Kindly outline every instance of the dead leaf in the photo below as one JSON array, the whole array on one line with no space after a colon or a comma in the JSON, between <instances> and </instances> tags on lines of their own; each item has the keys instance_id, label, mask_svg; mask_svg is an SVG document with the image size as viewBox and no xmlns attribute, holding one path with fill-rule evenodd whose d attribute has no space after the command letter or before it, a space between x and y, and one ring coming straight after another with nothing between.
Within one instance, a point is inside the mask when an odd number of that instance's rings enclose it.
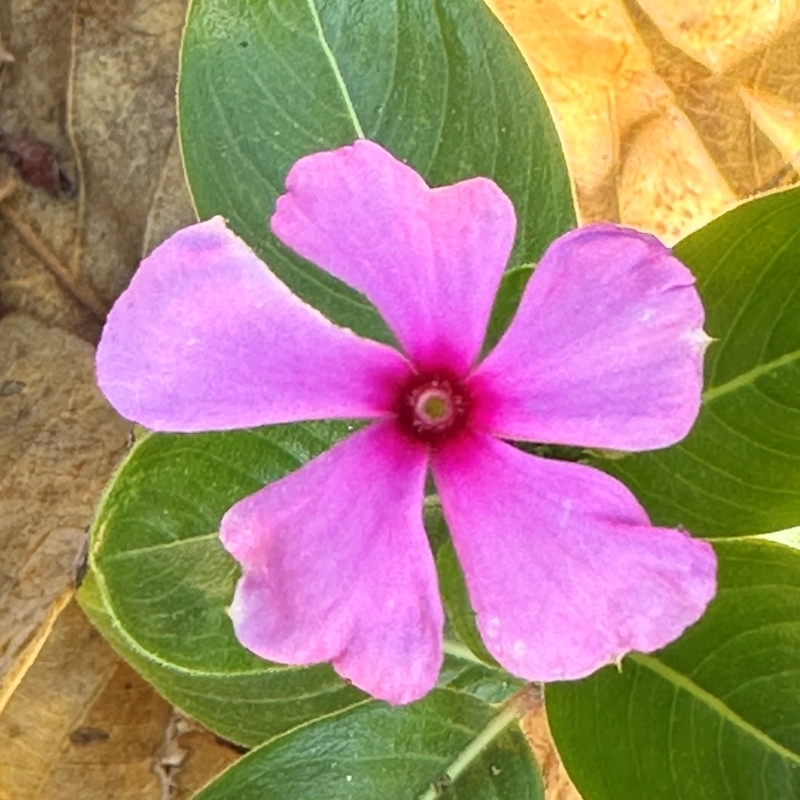
<instances>
[{"instance_id":1,"label":"dead leaf","mask_svg":"<svg viewBox=\"0 0 800 800\"><path fill-rule=\"evenodd\" d=\"M768 46L797 19L800 4L795 0L728 0L706 4L691 0L638 0L640 6L650 16L666 38L675 46L714 72L722 72L743 57Z\"/></svg>"},{"instance_id":2,"label":"dead leaf","mask_svg":"<svg viewBox=\"0 0 800 800\"><path fill-rule=\"evenodd\" d=\"M800 79L796 67L800 36L800 1L736 0L706 4L686 0L486 0L518 42L551 104L574 180L581 218L585 221L608 219L656 232L670 244L700 226L731 205L758 192L796 181L793 129L775 119L800 105Z\"/></svg>"},{"instance_id":3,"label":"dead leaf","mask_svg":"<svg viewBox=\"0 0 800 800\"><path fill-rule=\"evenodd\" d=\"M185 15L186 0L81 0L76 4L62 0L11 0L0 5L0 30L6 31L6 42L16 61L5 66L0 101L0 130L26 133L52 145L59 161L83 191L74 201L54 201L38 189L22 189L9 202L63 262L79 275L109 304L124 289L141 256L151 208L156 197L172 192L175 202L161 206L162 230L174 230L194 218L183 181L165 184L164 175L176 132L175 91L180 33ZM38 257L22 244L10 225L0 224L4 250L0 248L0 300L5 307L22 311L95 341L100 327L43 267Z\"/></svg>"},{"instance_id":4,"label":"dead leaf","mask_svg":"<svg viewBox=\"0 0 800 800\"><path fill-rule=\"evenodd\" d=\"M800 169L800 107L780 97L764 91L751 91L744 87L740 87L740 95L755 124L777 147L785 161L796 169Z\"/></svg>"},{"instance_id":5,"label":"dead leaf","mask_svg":"<svg viewBox=\"0 0 800 800\"><path fill-rule=\"evenodd\" d=\"M572 783L559 756L552 738L547 720L545 706L541 705L524 716L521 721L521 727L535 754L542 771L542 776L545 788L545 800L581 800L581 796Z\"/></svg>"},{"instance_id":6,"label":"dead leaf","mask_svg":"<svg viewBox=\"0 0 800 800\"><path fill-rule=\"evenodd\" d=\"M94 348L75 337L60 330L50 330L23 315L11 314L0 320L0 710L35 655L56 614L70 596L76 560L103 487L123 454L131 426L112 410L94 384Z\"/></svg>"},{"instance_id":7,"label":"dead leaf","mask_svg":"<svg viewBox=\"0 0 800 800\"><path fill-rule=\"evenodd\" d=\"M180 717L144 680L118 658L73 602L61 614L40 654L0 716L0 738L4 743L0 757L0 800L109 800L184 800L239 756L235 751L187 721ZM170 782L165 784L161 778L168 755L172 754ZM175 744L164 750L167 741Z\"/></svg>"},{"instance_id":8,"label":"dead leaf","mask_svg":"<svg viewBox=\"0 0 800 800\"><path fill-rule=\"evenodd\" d=\"M60 166L54 150L49 144L25 135L14 135L0 131L0 152L7 153L13 165L23 180L32 186L43 189L56 199L66 196L75 196L76 186Z\"/></svg>"},{"instance_id":9,"label":"dead leaf","mask_svg":"<svg viewBox=\"0 0 800 800\"><path fill-rule=\"evenodd\" d=\"M678 108L673 108L647 119L629 133L617 180L617 194L621 221L636 228L651 231L667 242L674 242L732 204L735 198L714 162L699 140L696 130Z\"/></svg>"}]
</instances>

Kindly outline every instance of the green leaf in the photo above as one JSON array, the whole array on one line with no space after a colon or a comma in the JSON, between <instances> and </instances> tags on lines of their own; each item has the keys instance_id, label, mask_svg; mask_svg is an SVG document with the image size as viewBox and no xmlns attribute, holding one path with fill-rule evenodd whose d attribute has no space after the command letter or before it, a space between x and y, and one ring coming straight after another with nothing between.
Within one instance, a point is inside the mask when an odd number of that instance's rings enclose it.
<instances>
[{"instance_id":1,"label":"green leaf","mask_svg":"<svg viewBox=\"0 0 800 800\"><path fill-rule=\"evenodd\" d=\"M194 800L320 800L376 800L432 800L438 796L459 800L541 800L543 794L540 776L526 741L517 727L506 727L514 717L499 715L492 706L452 690L436 690L415 705L394 708L372 701L329 718L312 723L270 741L236 763L199 794ZM485 738L485 749L479 746Z\"/></svg>"},{"instance_id":2,"label":"green leaf","mask_svg":"<svg viewBox=\"0 0 800 800\"><path fill-rule=\"evenodd\" d=\"M555 741L568 771L585 800L718 800L792 800L800 796L800 552L768 541L738 539L714 544L719 558L719 591L704 617L679 640L655 655L632 655L624 659L620 673L612 666L583 681L548 685L546 693L548 716Z\"/></svg>"},{"instance_id":3,"label":"green leaf","mask_svg":"<svg viewBox=\"0 0 800 800\"><path fill-rule=\"evenodd\" d=\"M473 655L464 653L465 645L446 639L444 644L446 655L438 683L440 687L454 689L488 703L494 704L503 702L516 692L524 688L526 684L523 680L511 676L500 667L487 665L479 661Z\"/></svg>"},{"instance_id":4,"label":"green leaf","mask_svg":"<svg viewBox=\"0 0 800 800\"><path fill-rule=\"evenodd\" d=\"M481 0L399 0L358 4L348 0L204 0L191 3L183 42L178 93L181 143L190 187L201 218L220 213L294 291L338 323L377 339L391 341L391 334L365 299L287 250L269 233L267 223L290 167L302 155L347 144L363 135L380 143L418 170L431 185L443 185L477 175L492 177L512 199L518 215L518 235L511 264L536 261L548 243L575 224L571 190L560 144L547 108L529 70L511 38Z\"/></svg>"},{"instance_id":5,"label":"green leaf","mask_svg":"<svg viewBox=\"0 0 800 800\"><path fill-rule=\"evenodd\" d=\"M684 441L666 450L626 456L614 461L598 460L596 465L618 477L630 487L647 509L656 525L683 526L696 535L706 537L740 536L788 528L800 523L800 220L800 190L796 189L750 201L717 219L677 245L675 251L696 276L707 314L706 330L716 339L707 352L703 406L695 427Z\"/></svg>"},{"instance_id":6,"label":"green leaf","mask_svg":"<svg viewBox=\"0 0 800 800\"><path fill-rule=\"evenodd\" d=\"M495 659L490 655L480 636L475 619L475 614L471 605L463 573L450 538L440 547L436 555L436 563L442 597L448 618L457 636L482 663L497 666ZM441 515L442 525L446 526L443 515Z\"/></svg>"},{"instance_id":7,"label":"green leaf","mask_svg":"<svg viewBox=\"0 0 800 800\"><path fill-rule=\"evenodd\" d=\"M519 306L523 292L533 272L533 267L529 265L523 265L506 271L500 285L496 296L483 347L483 352L488 353L497 343L511 322Z\"/></svg>"},{"instance_id":8,"label":"green leaf","mask_svg":"<svg viewBox=\"0 0 800 800\"><path fill-rule=\"evenodd\" d=\"M353 426L346 423L307 423L254 430L194 435L152 434L136 444L107 491L93 524L90 557L91 571L77 595L85 611L118 651L172 702L224 737L249 747L304 722L362 702L363 694L343 683L328 665L302 669L273 665L254 656L236 641L227 612L239 568L223 549L216 534L221 516L234 502L290 472L346 435Z\"/></svg>"}]
</instances>

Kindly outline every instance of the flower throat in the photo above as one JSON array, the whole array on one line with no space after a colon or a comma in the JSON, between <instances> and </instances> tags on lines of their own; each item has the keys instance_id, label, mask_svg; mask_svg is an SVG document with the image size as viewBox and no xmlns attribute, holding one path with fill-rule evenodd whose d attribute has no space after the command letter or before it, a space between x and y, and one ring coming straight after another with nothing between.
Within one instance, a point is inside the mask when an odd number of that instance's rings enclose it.
<instances>
[{"instance_id":1,"label":"flower throat","mask_svg":"<svg viewBox=\"0 0 800 800\"><path fill-rule=\"evenodd\" d=\"M437 444L451 438L461 431L466 423L469 409L469 398L465 387L461 381L445 373L436 372L415 375L403 385L399 394L397 410L398 420L406 435L415 440L430 444Z\"/></svg>"}]
</instances>

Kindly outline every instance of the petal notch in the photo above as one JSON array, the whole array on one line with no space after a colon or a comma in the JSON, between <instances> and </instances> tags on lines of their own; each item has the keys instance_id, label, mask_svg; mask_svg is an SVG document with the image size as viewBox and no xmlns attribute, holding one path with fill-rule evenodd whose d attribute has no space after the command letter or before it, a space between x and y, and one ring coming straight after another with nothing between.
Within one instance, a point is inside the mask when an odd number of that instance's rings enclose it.
<instances>
[{"instance_id":1,"label":"petal notch","mask_svg":"<svg viewBox=\"0 0 800 800\"><path fill-rule=\"evenodd\" d=\"M476 400L475 426L495 435L520 440L635 451L666 447L686 436L698 415L702 388L702 359L709 338L703 332L704 311L690 272L654 237L608 224L597 223L562 236L551 245L528 283L519 309L506 334L472 376L469 387Z\"/></svg>"},{"instance_id":2,"label":"petal notch","mask_svg":"<svg viewBox=\"0 0 800 800\"><path fill-rule=\"evenodd\" d=\"M224 545L244 568L230 612L239 641L265 659L299 665L330 661L339 674L374 696L399 705L420 698L435 685L442 659L443 613L439 597L436 573L423 525L421 512L427 459L424 448L408 441L392 422L379 422L357 433L292 474L234 505L223 518L220 534Z\"/></svg>"},{"instance_id":3,"label":"petal notch","mask_svg":"<svg viewBox=\"0 0 800 800\"><path fill-rule=\"evenodd\" d=\"M114 407L124 416L154 430L181 432L221 430L312 419L385 416L392 410L397 388L412 372L398 352L337 327L292 294L239 238L229 231L221 216L179 231L146 258L109 315L97 353L97 382Z\"/></svg>"},{"instance_id":4,"label":"petal notch","mask_svg":"<svg viewBox=\"0 0 800 800\"><path fill-rule=\"evenodd\" d=\"M360 139L351 146L311 155L296 162L286 179L287 193L280 198L271 223L274 234L297 253L364 294L376 306L417 368L425 372L447 367L462 378L475 359L482 344L497 287L514 243L516 220L512 204L495 183L483 177L431 190L416 172L373 142Z\"/></svg>"},{"instance_id":5,"label":"petal notch","mask_svg":"<svg viewBox=\"0 0 800 800\"><path fill-rule=\"evenodd\" d=\"M540 682L581 678L635 650L649 653L671 642L701 616L715 592L716 559L711 546L677 530L651 527L644 510L621 483L601 472L579 464L539 459L488 436L476 435L445 447L433 459L434 474L444 511L463 570L480 632L490 652L510 673Z\"/></svg>"}]
</instances>

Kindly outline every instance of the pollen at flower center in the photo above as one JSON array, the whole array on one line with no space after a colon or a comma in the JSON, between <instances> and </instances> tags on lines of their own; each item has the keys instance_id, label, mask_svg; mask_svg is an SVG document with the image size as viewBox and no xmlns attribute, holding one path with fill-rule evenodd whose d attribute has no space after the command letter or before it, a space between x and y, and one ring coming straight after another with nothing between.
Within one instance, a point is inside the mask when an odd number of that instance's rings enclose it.
<instances>
[{"instance_id":1,"label":"pollen at flower center","mask_svg":"<svg viewBox=\"0 0 800 800\"><path fill-rule=\"evenodd\" d=\"M415 413L419 419L423 421L427 424L437 424L446 420L452 412L452 405L451 394L438 388L432 388L425 390L420 394L415 406Z\"/></svg>"},{"instance_id":2,"label":"pollen at flower center","mask_svg":"<svg viewBox=\"0 0 800 800\"><path fill-rule=\"evenodd\" d=\"M402 387L398 403L398 419L407 434L413 438L428 443L440 442L452 436L462 429L466 421L469 404L469 399L465 388L459 380L447 375L437 373L416 375Z\"/></svg>"}]
</instances>

